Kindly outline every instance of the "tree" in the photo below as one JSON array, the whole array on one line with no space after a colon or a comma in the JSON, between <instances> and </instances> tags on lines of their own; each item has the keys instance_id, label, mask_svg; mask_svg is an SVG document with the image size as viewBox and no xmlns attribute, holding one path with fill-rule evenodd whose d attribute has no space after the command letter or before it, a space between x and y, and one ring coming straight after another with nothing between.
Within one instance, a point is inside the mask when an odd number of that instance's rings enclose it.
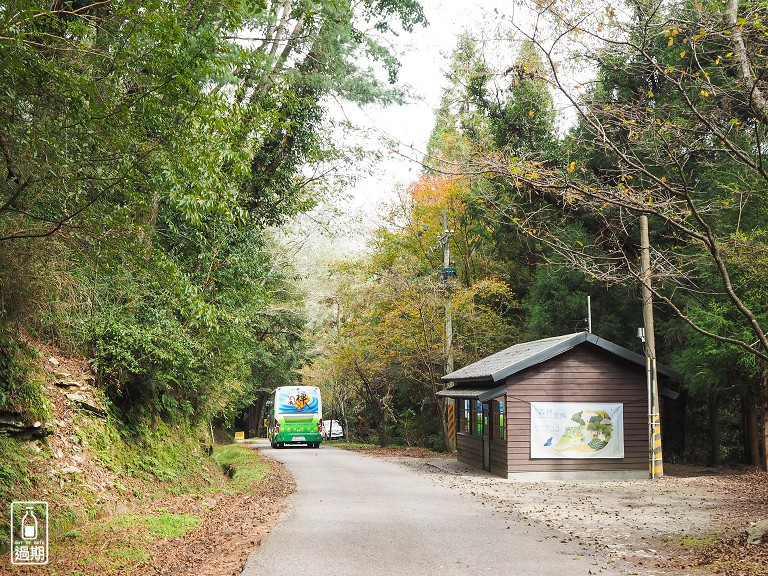
<instances>
[{"instance_id":1,"label":"tree","mask_svg":"<svg viewBox=\"0 0 768 576\"><path fill-rule=\"evenodd\" d=\"M763 261L766 181L762 158L765 125L764 87L760 71L765 66L764 25L756 4L681 2L671 4L631 2L596 14L577 4L533 7L540 25L530 32L517 25L516 30L535 46L548 66L541 77L575 110L579 124L563 142L561 159L546 153L521 156L512 149L477 150L463 171L499 180L527 193L537 201L505 202L493 193L485 195L503 219L545 244L576 269L608 284L642 282L638 267L635 215L646 214L652 219L655 254L652 288L656 299L691 328L705 336L736 347L761 362L766 360L765 300L757 296L766 278L750 264ZM596 80L574 80L564 61L595 65ZM729 322L708 322L698 311L703 307L729 318ZM570 233L574 220L591 233L589 239Z\"/></svg>"},{"instance_id":2,"label":"tree","mask_svg":"<svg viewBox=\"0 0 768 576\"><path fill-rule=\"evenodd\" d=\"M326 338L319 338L318 358L312 370L313 377L328 384L340 396L339 383L346 385L343 395L350 403L353 420L350 433L369 427L374 429L379 442L386 444L392 437L444 450L447 436L445 406L435 395L443 387L447 353L445 339L445 290L451 293L454 333L453 352L458 362L471 362L508 344L516 332L511 323L512 311L519 307L506 284L493 276L497 265L488 257L478 232L483 225L468 213L464 181L424 175L411 185L391 208L387 225L376 230L371 241L370 254L358 262L334 266L330 280L336 287L328 302L335 311L320 328ZM442 257L431 249L442 230L442 210L447 210L450 227L455 228L452 251L462 271L458 280L447 285L439 280L438 271L442 269Z\"/></svg>"},{"instance_id":3,"label":"tree","mask_svg":"<svg viewBox=\"0 0 768 576\"><path fill-rule=\"evenodd\" d=\"M322 108L329 95L362 102L389 102L398 98L396 58L384 45L387 34L425 23L419 4L410 0L367 0L353 5L341 0L252 3L141 3L129 0L114 2L55 2L45 10L27 1L0 5L0 263L0 321L43 340L86 352L98 360L100 382L119 408L169 416L181 412L196 419L238 403L265 380L291 381L304 360L303 319L288 308L298 304L287 273L277 273L265 230L314 205L319 184L345 162L345 152L327 144Z\"/></svg>"}]
</instances>

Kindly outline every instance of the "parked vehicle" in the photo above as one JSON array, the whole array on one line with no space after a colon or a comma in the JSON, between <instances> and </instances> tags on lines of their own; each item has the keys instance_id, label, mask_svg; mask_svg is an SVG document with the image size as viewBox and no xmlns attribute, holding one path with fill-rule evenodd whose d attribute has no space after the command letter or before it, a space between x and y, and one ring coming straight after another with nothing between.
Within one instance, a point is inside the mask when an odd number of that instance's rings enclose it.
<instances>
[{"instance_id":1,"label":"parked vehicle","mask_svg":"<svg viewBox=\"0 0 768 576\"><path fill-rule=\"evenodd\" d=\"M324 421L323 428L323 437L326 439L336 439L343 438L344 435L342 426L338 421L334 420Z\"/></svg>"},{"instance_id":2,"label":"parked vehicle","mask_svg":"<svg viewBox=\"0 0 768 576\"><path fill-rule=\"evenodd\" d=\"M313 386L288 386L277 388L274 392L270 409L270 415L268 420L267 435L273 448L282 448L286 444L305 444L311 448L318 448L323 438L322 404L320 390Z\"/></svg>"}]
</instances>

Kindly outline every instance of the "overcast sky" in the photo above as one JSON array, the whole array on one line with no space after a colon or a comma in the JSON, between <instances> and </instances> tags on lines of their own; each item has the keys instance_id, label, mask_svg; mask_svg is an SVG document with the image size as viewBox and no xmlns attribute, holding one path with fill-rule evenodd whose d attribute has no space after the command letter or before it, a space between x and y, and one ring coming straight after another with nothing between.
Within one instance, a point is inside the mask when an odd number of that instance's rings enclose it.
<instances>
[{"instance_id":1,"label":"overcast sky","mask_svg":"<svg viewBox=\"0 0 768 576\"><path fill-rule=\"evenodd\" d=\"M443 87L447 84L444 74L448 57L455 46L458 35L465 29L479 29L483 20L490 21L494 16L494 7L511 4L502 0L422 0L429 27L399 38L397 48L401 53L400 83L408 86L421 98L403 106L394 106L384 109L370 107L362 109L352 105L343 105L337 113L360 127L375 131L401 143L401 147L412 147L417 153L424 152L434 123L434 113L439 105ZM279 237L286 259L299 270L306 284L304 291L309 295L307 304L312 316L320 317L326 291L333 287L326 286L327 274L325 267L328 262L341 258L354 257L364 249L373 229L381 224L381 204L395 197L397 184L404 186L417 178L421 167L398 155L392 155L376 165L372 177L362 179L350 191L353 197L351 204L344 202L335 213L318 209L293 221L289 229L280 232Z\"/></svg>"},{"instance_id":2,"label":"overcast sky","mask_svg":"<svg viewBox=\"0 0 768 576\"><path fill-rule=\"evenodd\" d=\"M447 59L455 45L457 37L463 30L477 28L482 20L489 20L493 18L495 7L511 4L502 0L471 0L467 1L421 0L430 26L425 29L417 29L413 34L401 36L397 47L401 52L400 82L409 86L420 99L403 106L394 106L384 109L344 107L344 115L355 124L372 128L389 137L420 152L425 151L427 142L434 123L434 112L439 105L442 89L447 83L444 77ZM406 185L417 177L420 167L395 154L376 166L375 175L360 182L353 190L356 206L363 209L371 225L375 223L381 202L393 196L395 187L398 183Z\"/></svg>"}]
</instances>

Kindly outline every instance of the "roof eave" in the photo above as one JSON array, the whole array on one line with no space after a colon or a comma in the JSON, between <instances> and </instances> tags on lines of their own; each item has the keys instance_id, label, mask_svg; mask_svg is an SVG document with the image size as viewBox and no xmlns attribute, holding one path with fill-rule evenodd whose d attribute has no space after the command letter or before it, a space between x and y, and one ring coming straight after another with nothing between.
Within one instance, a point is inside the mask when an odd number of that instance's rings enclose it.
<instances>
[{"instance_id":1,"label":"roof eave","mask_svg":"<svg viewBox=\"0 0 768 576\"><path fill-rule=\"evenodd\" d=\"M482 389L468 389L462 386L458 386L437 392L437 396L460 399L465 399L478 400L482 402L504 395L506 392L506 384L494 388Z\"/></svg>"},{"instance_id":2,"label":"roof eave","mask_svg":"<svg viewBox=\"0 0 768 576\"><path fill-rule=\"evenodd\" d=\"M491 383L495 382L491 375L478 376L458 378L446 376L440 377L443 382L466 383Z\"/></svg>"},{"instance_id":3,"label":"roof eave","mask_svg":"<svg viewBox=\"0 0 768 576\"><path fill-rule=\"evenodd\" d=\"M503 381L512 375L542 363L571 349L584 342L588 342L604 350L640 366L646 366L646 357L588 332L574 333L570 338L562 340L551 346L516 362L510 364L489 374L476 374L469 376L454 376L467 367L440 378L444 382L467 383L496 382ZM675 370L665 365L657 363L657 371L670 379L677 381L682 381L682 375Z\"/></svg>"},{"instance_id":4,"label":"roof eave","mask_svg":"<svg viewBox=\"0 0 768 576\"><path fill-rule=\"evenodd\" d=\"M603 339L593 334L589 334L585 340L605 350L625 359L642 366L646 366L646 356L641 355L630 350ZM682 381L682 375L675 370L663 364L656 363L657 372L658 372L678 382Z\"/></svg>"}]
</instances>

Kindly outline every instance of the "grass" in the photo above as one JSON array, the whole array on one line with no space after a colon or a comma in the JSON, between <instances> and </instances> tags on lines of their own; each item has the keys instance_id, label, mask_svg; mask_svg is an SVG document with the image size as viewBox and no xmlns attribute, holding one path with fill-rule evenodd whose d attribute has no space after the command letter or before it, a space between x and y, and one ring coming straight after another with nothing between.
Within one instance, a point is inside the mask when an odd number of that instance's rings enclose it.
<instances>
[{"instance_id":1,"label":"grass","mask_svg":"<svg viewBox=\"0 0 768 576\"><path fill-rule=\"evenodd\" d=\"M0 481L0 502L9 506L10 501L29 499L27 496L32 480L37 480L37 474L31 475L27 467L28 461L32 451L27 442L21 442L4 436L0 436ZM8 550L10 546L10 519L7 513L0 515L0 553Z\"/></svg>"},{"instance_id":2,"label":"grass","mask_svg":"<svg viewBox=\"0 0 768 576\"><path fill-rule=\"evenodd\" d=\"M149 551L140 548L132 547L126 548L119 548L107 550L105 555L110 559L113 567L118 569L127 568L138 564L142 564L148 561L150 557Z\"/></svg>"},{"instance_id":3,"label":"grass","mask_svg":"<svg viewBox=\"0 0 768 576\"><path fill-rule=\"evenodd\" d=\"M21 488L29 486L29 480L26 468L28 453L27 443L19 441L0 435L0 454L2 454L2 458L0 458L0 500L5 501L9 501L15 489Z\"/></svg>"},{"instance_id":4,"label":"grass","mask_svg":"<svg viewBox=\"0 0 768 576\"><path fill-rule=\"evenodd\" d=\"M201 480L211 485L217 481L205 464L207 457L199 441L197 431L182 423L174 425L158 420L146 423L140 428L133 428L119 424L111 417L105 421L92 419L79 431L87 441L101 464L112 472L125 477L143 480L158 481L162 484L162 490L175 494L194 492L194 484Z\"/></svg>"},{"instance_id":5,"label":"grass","mask_svg":"<svg viewBox=\"0 0 768 576\"><path fill-rule=\"evenodd\" d=\"M712 535L693 535L691 536L685 536L678 538L672 538L663 540L665 544L680 545L688 548L697 549L705 548L716 542L717 538Z\"/></svg>"},{"instance_id":6,"label":"grass","mask_svg":"<svg viewBox=\"0 0 768 576\"><path fill-rule=\"evenodd\" d=\"M269 469L268 465L257 457L253 450L236 444L216 447L213 452L212 457L222 468L231 480L226 491L242 491L260 482L265 476Z\"/></svg>"},{"instance_id":7,"label":"grass","mask_svg":"<svg viewBox=\"0 0 768 576\"><path fill-rule=\"evenodd\" d=\"M176 514L164 512L157 515L137 514L126 514L89 525L68 533L51 544L51 558L73 557L77 559L77 568L101 574L108 575L127 570L132 573L142 573L141 567L151 558L151 549L155 541L163 539L183 537L196 529L202 521L200 517L190 513Z\"/></svg>"},{"instance_id":8,"label":"grass","mask_svg":"<svg viewBox=\"0 0 768 576\"><path fill-rule=\"evenodd\" d=\"M144 525L152 536L156 538L173 538L180 537L195 530L201 524L201 518L192 514L173 514L165 513L160 516L152 516L144 518Z\"/></svg>"},{"instance_id":9,"label":"grass","mask_svg":"<svg viewBox=\"0 0 768 576\"><path fill-rule=\"evenodd\" d=\"M70 573L76 574L78 570L87 573L97 573L107 576L126 573L142 573L152 554L152 550L158 540L181 538L197 529L204 520L200 516L188 513L173 513L172 503L167 506L163 503L163 508L155 508L155 512L147 512L146 508L139 508L134 512L100 520L80 527L54 539L51 545L50 558L68 559ZM246 447L234 444L215 448L210 461L194 467L195 471L209 466L207 473L213 475L212 469L224 470L229 478L227 482L210 483L202 480L189 489L201 497L215 492L233 494L253 491L255 486L264 479L269 470L268 464L261 459L255 451ZM147 484L154 488L158 481Z\"/></svg>"},{"instance_id":10,"label":"grass","mask_svg":"<svg viewBox=\"0 0 768 576\"><path fill-rule=\"evenodd\" d=\"M69 558L75 561L72 573L113 574L127 568L136 568L146 562L150 556L148 546L153 540L140 521L130 520L123 516L96 524L86 526L77 531L73 531L53 540L50 545L50 557L53 564L61 566L61 559Z\"/></svg>"}]
</instances>

